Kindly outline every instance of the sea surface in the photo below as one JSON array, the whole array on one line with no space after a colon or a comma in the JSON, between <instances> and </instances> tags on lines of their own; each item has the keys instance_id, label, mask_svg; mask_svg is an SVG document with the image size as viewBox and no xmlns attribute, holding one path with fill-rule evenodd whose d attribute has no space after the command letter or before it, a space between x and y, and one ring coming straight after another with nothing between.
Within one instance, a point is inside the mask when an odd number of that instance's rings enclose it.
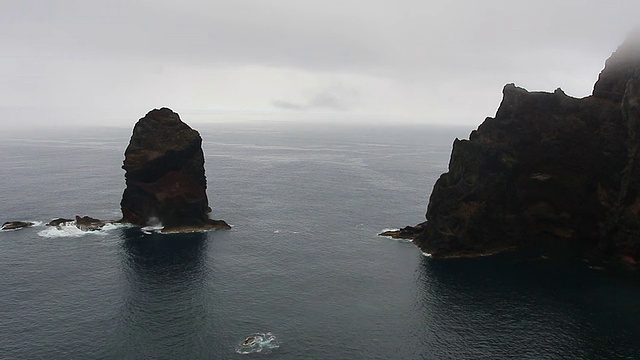
<instances>
[{"instance_id":1,"label":"sea surface","mask_svg":"<svg viewBox=\"0 0 640 360\"><path fill-rule=\"evenodd\" d=\"M0 359L575 359L640 359L640 279L634 274L604 271L583 261L563 260L550 255L531 257L514 253L473 259L435 260L424 256L413 244L376 236L383 230L422 222L430 191L438 176L446 171L453 138L466 137L471 129L418 126L306 126L279 124L196 125L204 140L209 197L214 217L233 224L232 230L178 235L164 235L120 226L93 233L52 229L42 225L54 218L81 215L117 220L124 183L123 156L132 128L66 128L4 136L0 142L0 221L28 220L41 222L31 229L0 232Z\"/></svg>"}]
</instances>

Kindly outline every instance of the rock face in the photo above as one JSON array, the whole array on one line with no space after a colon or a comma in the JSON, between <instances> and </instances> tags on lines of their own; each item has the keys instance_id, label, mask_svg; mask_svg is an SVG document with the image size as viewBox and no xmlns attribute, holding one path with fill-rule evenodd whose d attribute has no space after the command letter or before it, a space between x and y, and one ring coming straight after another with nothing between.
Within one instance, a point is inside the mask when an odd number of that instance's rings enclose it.
<instances>
[{"instance_id":1,"label":"rock face","mask_svg":"<svg viewBox=\"0 0 640 360\"><path fill-rule=\"evenodd\" d=\"M580 99L569 97L559 88L554 93L529 92L512 84L504 86L502 102L494 118L488 118L470 135L469 140L455 140L447 173L440 176L433 189L427 209L426 222L415 228L404 228L403 232L427 253L441 257L474 256L534 245L539 241L582 251L597 256L619 259L634 265L640 258L640 43L637 36L627 40L608 60L594 87L593 95Z\"/></svg>"},{"instance_id":2,"label":"rock face","mask_svg":"<svg viewBox=\"0 0 640 360\"><path fill-rule=\"evenodd\" d=\"M202 141L199 133L180 120L179 115L167 108L162 108L151 111L135 125L130 142L126 150L123 168L125 170L126 188L122 197L121 206L124 222L142 226L162 223L166 229L184 227L195 229L228 228L226 223L209 219L209 212L204 165L204 155L201 147Z\"/></svg>"}]
</instances>

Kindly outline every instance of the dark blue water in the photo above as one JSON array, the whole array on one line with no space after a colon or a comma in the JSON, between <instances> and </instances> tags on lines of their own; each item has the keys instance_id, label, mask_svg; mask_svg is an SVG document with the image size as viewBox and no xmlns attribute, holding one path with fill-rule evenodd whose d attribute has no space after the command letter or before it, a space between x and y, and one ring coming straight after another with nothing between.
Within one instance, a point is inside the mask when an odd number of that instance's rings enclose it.
<instances>
[{"instance_id":1,"label":"dark blue water","mask_svg":"<svg viewBox=\"0 0 640 360\"><path fill-rule=\"evenodd\" d=\"M146 234L132 228L118 228L91 234L52 231L43 226L18 231L0 232L0 359L448 359L559 359L640 358L640 280L637 275L600 271L583 262L512 254L475 259L437 261L424 257L412 244L376 237L379 230L422 222L431 186L447 166L452 138L466 136L470 129L439 129L424 127L312 127L199 125L203 137L212 214L235 225L230 231L175 235ZM119 203L124 184L121 162L131 130L86 128L8 137L0 141L0 221L17 220L47 221L60 216L88 215L107 219L119 217ZM247 335L271 333L276 338L259 352L243 355L235 351Z\"/></svg>"}]
</instances>

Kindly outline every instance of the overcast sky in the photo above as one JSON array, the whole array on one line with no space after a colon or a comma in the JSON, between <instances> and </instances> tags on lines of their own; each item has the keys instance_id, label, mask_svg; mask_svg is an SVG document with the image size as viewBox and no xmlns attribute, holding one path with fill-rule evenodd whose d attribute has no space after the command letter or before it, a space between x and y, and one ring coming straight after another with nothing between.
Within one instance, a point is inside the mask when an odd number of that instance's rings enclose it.
<instances>
[{"instance_id":1,"label":"overcast sky","mask_svg":"<svg viewBox=\"0 0 640 360\"><path fill-rule=\"evenodd\" d=\"M502 96L503 85L513 82L530 90L552 91L559 86L569 95L580 97L589 95L605 60L639 23L640 1L564 0L511 1L345 0L175 0L0 0L0 106L4 110L0 122L6 125L77 123L130 126L152 108L167 106L180 113L185 122L259 120L438 123L477 126L485 117L494 115Z\"/></svg>"}]
</instances>

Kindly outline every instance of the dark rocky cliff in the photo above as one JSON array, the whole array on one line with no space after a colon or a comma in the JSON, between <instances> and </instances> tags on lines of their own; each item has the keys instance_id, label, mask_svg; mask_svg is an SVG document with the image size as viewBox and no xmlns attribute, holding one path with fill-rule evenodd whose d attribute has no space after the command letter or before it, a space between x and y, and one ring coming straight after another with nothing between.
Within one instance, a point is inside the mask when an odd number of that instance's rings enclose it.
<instances>
[{"instance_id":1,"label":"dark rocky cliff","mask_svg":"<svg viewBox=\"0 0 640 360\"><path fill-rule=\"evenodd\" d=\"M123 221L136 225L144 226L160 222L168 229L180 229L189 230L215 228L229 228L223 221L210 220L208 215L210 211L206 190L207 186L204 167L204 155L201 147L202 139L198 132L180 120L179 115L167 108L152 110L135 124L130 142L126 150L123 168L125 172L126 186L121 203Z\"/></svg>"},{"instance_id":2,"label":"dark rocky cliff","mask_svg":"<svg viewBox=\"0 0 640 360\"><path fill-rule=\"evenodd\" d=\"M427 209L426 222L388 235L413 238L415 243L426 252L438 257L472 256L493 253L509 249L533 246L539 242L572 249L596 256L617 259L633 265L640 260L640 60L640 42L630 37L608 60L594 87L593 95L580 99L569 97L560 88L553 93L529 92L512 84L504 86L502 102L494 118L488 118L465 140L454 140L448 172L442 175L434 186Z\"/></svg>"}]
</instances>

